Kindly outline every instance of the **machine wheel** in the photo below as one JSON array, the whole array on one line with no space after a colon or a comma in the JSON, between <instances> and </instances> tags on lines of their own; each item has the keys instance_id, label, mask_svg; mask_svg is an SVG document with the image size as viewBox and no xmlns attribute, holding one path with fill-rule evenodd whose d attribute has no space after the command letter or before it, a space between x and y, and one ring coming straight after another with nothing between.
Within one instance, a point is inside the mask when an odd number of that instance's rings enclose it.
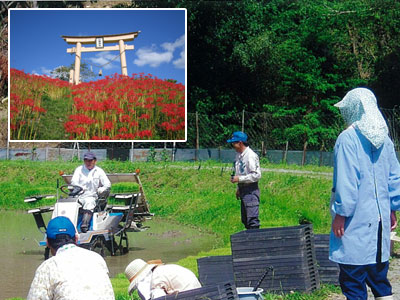
<instances>
[{"instance_id":1,"label":"machine wheel","mask_svg":"<svg viewBox=\"0 0 400 300\"><path fill-rule=\"evenodd\" d=\"M89 250L93 251L99 254L103 257L105 257L105 246L104 237L102 236L98 236L94 238L90 244Z\"/></svg>"},{"instance_id":2,"label":"machine wheel","mask_svg":"<svg viewBox=\"0 0 400 300\"><path fill-rule=\"evenodd\" d=\"M109 239L111 240L106 241L105 244L106 248L108 249L111 254L111 256L115 256L117 251L119 250L119 246L117 242L116 242L114 237L113 237Z\"/></svg>"}]
</instances>

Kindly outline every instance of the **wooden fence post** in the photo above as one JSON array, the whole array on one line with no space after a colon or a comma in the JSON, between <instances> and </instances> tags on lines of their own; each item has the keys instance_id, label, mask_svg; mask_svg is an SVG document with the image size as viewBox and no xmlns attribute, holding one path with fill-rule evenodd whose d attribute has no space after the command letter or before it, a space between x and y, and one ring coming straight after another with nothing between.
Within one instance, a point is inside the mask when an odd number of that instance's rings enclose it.
<instances>
[{"instance_id":1,"label":"wooden fence post","mask_svg":"<svg viewBox=\"0 0 400 300\"><path fill-rule=\"evenodd\" d=\"M134 142L131 143L131 147L130 162L134 163L133 162L134 154Z\"/></svg>"},{"instance_id":2,"label":"wooden fence post","mask_svg":"<svg viewBox=\"0 0 400 300\"><path fill-rule=\"evenodd\" d=\"M9 140L7 140L7 144L6 159L9 160L10 158L10 153L9 144Z\"/></svg>"},{"instance_id":3,"label":"wooden fence post","mask_svg":"<svg viewBox=\"0 0 400 300\"><path fill-rule=\"evenodd\" d=\"M242 115L242 126L241 131L244 132L244 120L245 116L244 118L245 112L245 111L243 108Z\"/></svg>"},{"instance_id":4,"label":"wooden fence post","mask_svg":"<svg viewBox=\"0 0 400 300\"><path fill-rule=\"evenodd\" d=\"M308 142L306 141L304 144L303 149L302 162L302 166L304 166L306 158L306 154Z\"/></svg>"},{"instance_id":5,"label":"wooden fence post","mask_svg":"<svg viewBox=\"0 0 400 300\"><path fill-rule=\"evenodd\" d=\"M171 159L173 163L175 160L175 154L176 142L173 142L172 153L172 159Z\"/></svg>"},{"instance_id":6,"label":"wooden fence post","mask_svg":"<svg viewBox=\"0 0 400 300\"><path fill-rule=\"evenodd\" d=\"M282 162L285 163L286 163L287 159L288 147L288 143L289 145L288 141L286 141L285 150L284 150Z\"/></svg>"},{"instance_id":7,"label":"wooden fence post","mask_svg":"<svg viewBox=\"0 0 400 300\"><path fill-rule=\"evenodd\" d=\"M266 151L264 141L262 141L261 144L261 154L264 158L266 155Z\"/></svg>"},{"instance_id":8,"label":"wooden fence post","mask_svg":"<svg viewBox=\"0 0 400 300\"><path fill-rule=\"evenodd\" d=\"M199 130L198 117L198 113L196 110L196 146L195 157L195 161L199 160L198 159L199 143Z\"/></svg>"}]
</instances>

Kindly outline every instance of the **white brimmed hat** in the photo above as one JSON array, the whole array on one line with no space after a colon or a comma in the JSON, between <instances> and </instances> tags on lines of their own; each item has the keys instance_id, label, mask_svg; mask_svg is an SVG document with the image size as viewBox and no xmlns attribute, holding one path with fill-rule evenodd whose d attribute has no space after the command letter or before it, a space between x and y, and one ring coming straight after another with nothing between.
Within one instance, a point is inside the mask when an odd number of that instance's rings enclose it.
<instances>
[{"instance_id":1,"label":"white brimmed hat","mask_svg":"<svg viewBox=\"0 0 400 300\"><path fill-rule=\"evenodd\" d=\"M140 259L135 259L127 266L125 270L125 274L130 283L128 290L129 295L130 294L136 289L139 282L156 266L162 263L161 261L149 261L147 264L144 260Z\"/></svg>"}]
</instances>

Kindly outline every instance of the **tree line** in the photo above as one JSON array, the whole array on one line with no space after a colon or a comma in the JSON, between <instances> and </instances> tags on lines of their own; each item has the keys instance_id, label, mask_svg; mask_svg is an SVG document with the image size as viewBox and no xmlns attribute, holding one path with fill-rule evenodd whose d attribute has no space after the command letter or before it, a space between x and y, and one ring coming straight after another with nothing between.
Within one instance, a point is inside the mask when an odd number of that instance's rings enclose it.
<instances>
[{"instance_id":1,"label":"tree line","mask_svg":"<svg viewBox=\"0 0 400 300\"><path fill-rule=\"evenodd\" d=\"M136 1L116 3L114 7L187 7L187 21L188 111L206 114L236 114L244 110L252 112L265 112L278 117L292 117L298 120L298 128L305 140L309 139L306 129L311 127L321 132L326 128L324 120L340 117L337 109L333 107L350 89L361 86L371 88L377 96L379 106L392 109L399 103L400 71L400 2L395 0L286 0L204 1L171 0L167 1ZM63 1L56 5L82 7L84 2L73 2ZM50 7L52 3L37 1L37 7Z\"/></svg>"}]
</instances>

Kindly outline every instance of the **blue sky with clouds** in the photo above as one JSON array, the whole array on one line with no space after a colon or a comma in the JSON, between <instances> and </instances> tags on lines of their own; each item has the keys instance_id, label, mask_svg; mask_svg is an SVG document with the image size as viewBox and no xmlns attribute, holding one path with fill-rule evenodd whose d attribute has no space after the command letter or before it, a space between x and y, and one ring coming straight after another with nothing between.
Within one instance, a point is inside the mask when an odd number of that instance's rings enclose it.
<instances>
[{"instance_id":1,"label":"blue sky with clouds","mask_svg":"<svg viewBox=\"0 0 400 300\"><path fill-rule=\"evenodd\" d=\"M10 67L32 73L50 75L50 71L59 66L68 66L74 63L75 55L67 53L67 49L75 46L66 43L60 36L85 36L117 34L140 31L138 37L127 44L134 45L135 49L126 51L127 66L129 75L142 72L149 73L162 79L174 79L181 83L185 84L185 39L186 27L184 10L165 10L103 9L93 10L89 9L39 10L31 9L27 10L10 10L9 35ZM102 67L103 76L121 72L119 56L115 59L119 55L119 51L102 52L88 52L82 53L82 61L92 65L93 72L97 74L100 69L97 65L103 65L112 60L112 62ZM83 45L91 48L96 45ZM104 44L109 47L114 44Z\"/></svg>"}]
</instances>

